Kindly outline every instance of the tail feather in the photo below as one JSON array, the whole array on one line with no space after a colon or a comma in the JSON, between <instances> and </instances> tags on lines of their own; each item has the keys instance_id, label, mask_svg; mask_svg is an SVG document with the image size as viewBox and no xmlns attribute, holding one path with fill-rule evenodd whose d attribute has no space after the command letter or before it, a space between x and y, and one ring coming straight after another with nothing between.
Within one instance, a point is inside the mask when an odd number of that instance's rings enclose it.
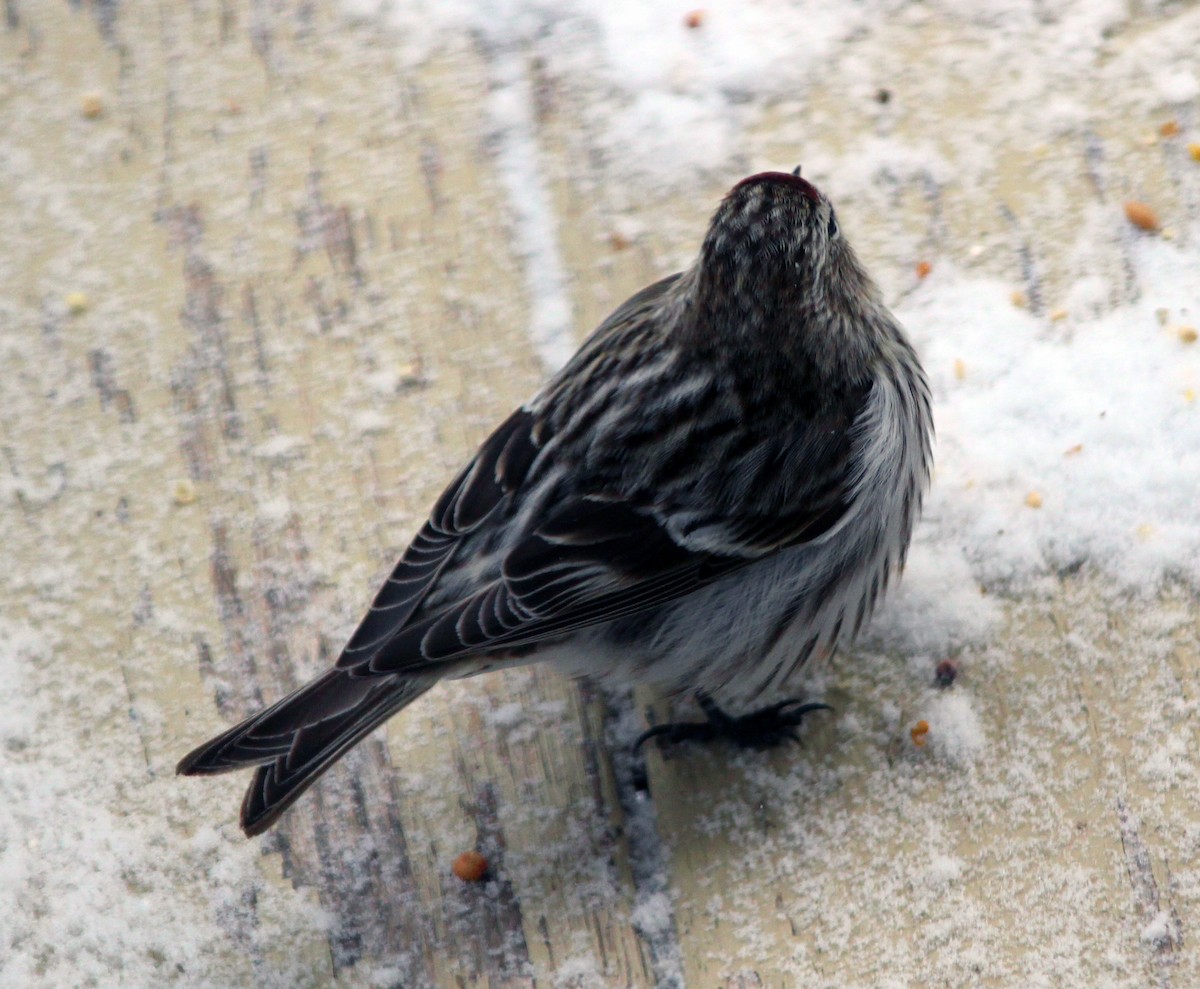
<instances>
[{"instance_id":1,"label":"tail feather","mask_svg":"<svg viewBox=\"0 0 1200 989\"><path fill-rule=\"evenodd\" d=\"M177 772L184 775L214 774L251 766L258 766L241 808L241 825L247 836L257 835L271 826L284 811L340 757L370 731L431 688L438 678L427 676L387 677L357 677L335 668L270 707L190 752L178 765Z\"/></svg>"}]
</instances>

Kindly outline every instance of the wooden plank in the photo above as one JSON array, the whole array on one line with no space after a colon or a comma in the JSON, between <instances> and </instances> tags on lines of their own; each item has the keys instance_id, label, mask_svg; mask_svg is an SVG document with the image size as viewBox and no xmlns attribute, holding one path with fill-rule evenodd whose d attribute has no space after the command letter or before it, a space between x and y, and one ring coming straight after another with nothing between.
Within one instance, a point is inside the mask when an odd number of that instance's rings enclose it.
<instances>
[{"instance_id":1,"label":"wooden plank","mask_svg":"<svg viewBox=\"0 0 1200 989\"><path fill-rule=\"evenodd\" d=\"M1191 985L1198 962L1184 935L1196 907L1188 851L1200 814L1186 768L1168 754L1196 751L1191 695L1200 651L1194 602L1185 591L1168 592L1160 605L1129 602L1080 575L1045 589L1044 600L1003 602L1006 619L988 646L964 650L965 676L945 697L933 688L932 664L915 669L903 657L859 647L816 676L837 712L813 718L803 751L762 755L682 749L651 760L652 789L670 862L687 985L838 986ZM893 300L915 287L914 264L931 250L1007 282L1049 326L1082 262L1106 279L1115 305L1139 298L1130 255L1134 239L1096 238L1086 259L1053 248L1076 238L1075 226L1135 195L1178 218L1194 203L1195 174L1171 168L1174 152L1145 137L1156 122L1102 113L1082 142L1072 131L1053 144L1030 149L1020 114L993 116L994 187L965 189L953 181L958 157L978 154L972 123L1004 88L1009 67L998 61L987 75L952 80L926 71L922 51L961 41L914 5L855 51L898 96L889 110L832 77L770 114L757 135L766 160L781 163L800 156L820 186L837 187L837 174L826 166L874 132L937 148L945 157L943 175L881 175L877 187L838 203L844 224ZM965 762L912 746L908 731L917 720L955 713L954 691L975 711L987 754ZM1072 95L1097 106L1124 100L1116 71L1104 87ZM1143 725L1143 713L1173 711L1170 738L1153 738ZM795 121L808 121L798 150Z\"/></svg>"},{"instance_id":2,"label":"wooden plank","mask_svg":"<svg viewBox=\"0 0 1200 989\"><path fill-rule=\"evenodd\" d=\"M861 649L837 662L826 685L836 713L810 725L803 750L766 755L680 747L652 763L652 790L671 853L673 886L689 984L789 986L962 985L1007 986L1047 978L1069 984L1190 985L1197 962L1182 935L1197 904L1187 871L1200 807L1177 756L1197 743L1191 695L1200 658L1200 633L1188 594L1172 593L1162 609L1138 618L1085 583L1067 580L1043 603L1017 606L991 644L964 653L961 679L945 693L933 686L932 667L915 668L901 657ZM963 761L935 740L954 734L955 699L968 698L987 748ZM1176 711L1168 737L1152 737L1141 727L1146 712ZM930 720L933 742L918 750L908 731L921 718Z\"/></svg>"},{"instance_id":3,"label":"wooden plank","mask_svg":"<svg viewBox=\"0 0 1200 989\"><path fill-rule=\"evenodd\" d=\"M1197 963L1183 936L1195 907L1190 873L1180 880L1199 809L1182 783L1191 773L1169 754L1196 750L1190 692L1200 649L1193 608L1180 590L1146 613L1079 575L1045 590L1045 601L1001 600L1004 617L990 645L964 648L964 678L945 694L933 688L933 663L914 668L901 657L861 646L814 676L837 713L813 716L803 751L760 754L685 745L650 757L649 779L669 868L669 886L687 986L857 986L1067 984L1189 985ZM1066 130L1058 142L1031 148L1021 114L989 115L992 186L966 189L954 179L956 161L979 153L975 121L1006 89L1010 67L998 61L983 75L945 77L926 71L928 49L964 41L917 4L856 43L854 59L874 67L887 103L833 74L767 111L746 149L750 167L801 161L820 186L838 189L837 164L871 133L937 149L944 159L938 174L880 172L876 184L836 198L843 223L893 301L900 301L917 286L916 261L937 255L1011 284L1016 303L1052 325L1083 262L1107 280L1112 305L1137 300L1141 289L1132 276L1132 239L1095 238L1083 256L1053 249L1130 196L1145 197L1166 216L1181 217L1195 199L1196 175L1174 167L1175 151L1147 137L1156 122L1110 112L1128 98L1118 68L1073 98L1109 108L1083 136ZM550 79L540 118L568 265L595 288L575 300L592 321L624 294L671 269L657 266L695 243L703 228L696 204L717 201L723 182L631 206L590 167L604 158L603 137L580 128L590 95ZM953 737L964 711L972 712L987 755L960 759L947 748L916 749L908 731L922 717ZM1171 739L1149 741L1140 712L1178 711ZM653 702L655 721L697 712ZM1114 55L1140 40L1137 26L1113 43ZM637 237L613 236L632 215Z\"/></svg>"},{"instance_id":4,"label":"wooden plank","mask_svg":"<svg viewBox=\"0 0 1200 989\"><path fill-rule=\"evenodd\" d=\"M326 664L428 504L497 417L532 392L543 371L523 332L528 303L508 239L507 207L481 148L485 70L469 51L429 63L416 77L365 30L349 32L331 9L231 5L179 8L132 4L113 10L106 28L68 7L22 10L19 30L4 41L24 61L14 141L29 150L28 189L49 190L41 203L12 188L3 210L39 234L8 287L27 285L23 400L49 422L37 435L6 421L9 462L45 506L30 507L17 558L30 561L50 543L57 561L77 551L104 562L70 591L88 635L58 657L65 670L120 667L155 791L224 822L222 844L243 843L232 824L245 780L177 781L172 764L189 745ZM540 672L440 688L418 707L392 740L365 743L264 842L277 883L224 918L245 973L279 960L270 940L246 937L311 896L329 916L328 944L303 947L314 969L345 985L370 984L381 965L404 984L521 986L575 969L606 985L651 985L654 964L630 920L634 891L607 753L603 704ZM478 843L494 863L495 882L470 888L447 873L455 854ZM56 537L80 511L123 518L65 544ZM80 93L101 90L104 114L82 119ZM65 411L45 380L58 374L74 389ZM64 296L88 288L88 311L68 316ZM53 318L40 340L31 322L40 304ZM115 609L105 587L128 588L132 601Z\"/></svg>"}]
</instances>

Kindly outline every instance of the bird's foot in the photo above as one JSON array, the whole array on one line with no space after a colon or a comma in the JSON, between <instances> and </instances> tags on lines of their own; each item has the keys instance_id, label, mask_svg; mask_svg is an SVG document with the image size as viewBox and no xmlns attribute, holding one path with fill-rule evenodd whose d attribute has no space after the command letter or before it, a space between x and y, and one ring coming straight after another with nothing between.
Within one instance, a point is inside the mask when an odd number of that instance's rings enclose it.
<instances>
[{"instance_id":1,"label":"bird's foot","mask_svg":"<svg viewBox=\"0 0 1200 989\"><path fill-rule=\"evenodd\" d=\"M725 712L706 694L699 692L696 699L708 720L703 722L674 722L655 726L642 733L634 743L633 749L636 753L644 742L657 737L668 743L684 741L708 741L720 738L726 739L741 747L763 750L774 747L786 741L801 742L796 730L808 713L831 708L825 703L804 703L797 699L788 699L742 716L733 716Z\"/></svg>"}]
</instances>

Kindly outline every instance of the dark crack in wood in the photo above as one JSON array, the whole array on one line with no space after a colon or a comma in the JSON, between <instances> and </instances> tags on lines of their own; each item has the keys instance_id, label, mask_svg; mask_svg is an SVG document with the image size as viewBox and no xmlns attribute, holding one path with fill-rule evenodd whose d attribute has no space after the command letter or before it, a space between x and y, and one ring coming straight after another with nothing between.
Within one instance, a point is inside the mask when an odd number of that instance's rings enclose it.
<instances>
[{"instance_id":1,"label":"dark crack in wood","mask_svg":"<svg viewBox=\"0 0 1200 989\"><path fill-rule=\"evenodd\" d=\"M1154 875L1150 851L1141 837L1139 825L1123 798L1117 798L1116 810L1127 874L1140 917L1145 925L1138 937L1150 952L1152 965L1158 989L1169 989L1172 985L1171 973L1178 960L1177 953L1180 946L1179 931L1180 919L1173 904L1164 909L1157 879Z\"/></svg>"}]
</instances>

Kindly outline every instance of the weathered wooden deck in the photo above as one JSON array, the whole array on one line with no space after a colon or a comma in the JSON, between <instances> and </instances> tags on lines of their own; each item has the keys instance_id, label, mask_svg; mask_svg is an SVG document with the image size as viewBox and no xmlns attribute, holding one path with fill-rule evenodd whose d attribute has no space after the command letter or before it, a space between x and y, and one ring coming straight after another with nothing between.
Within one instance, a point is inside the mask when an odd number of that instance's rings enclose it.
<instances>
[{"instance_id":1,"label":"weathered wooden deck","mask_svg":"<svg viewBox=\"0 0 1200 989\"><path fill-rule=\"evenodd\" d=\"M177 780L172 766L189 746L325 665L434 497L491 424L534 390L545 369L527 330L531 305L505 190L486 139L489 58L464 42L414 68L372 26L345 22L327 4L10 2L0 38L0 115L10 156L0 188L0 317L9 323L0 408L0 473L6 474L0 590L8 617L59 630L58 677L113 693L114 715L82 737L139 753L145 777L106 791L109 811L166 817L179 840L220 823L210 862L244 841L233 823L245 778ZM1194 600L1181 591L1152 608L1111 597L1088 579L1064 577L1035 600L1001 601L1003 634L963 655L964 677L987 749L967 766L912 747L907 731L936 698L928 668L845 657L822 675L837 714L812 720L804 749L760 755L686 747L648 757L649 796L634 791L624 748L655 698L605 698L539 669L443 685L354 753L262 843L263 886L230 915L227 967L243 985L270 984L281 954L301 952L316 986L867 986L1200 985L1196 864L1200 803L1189 757L1175 777L1143 771L1159 751L1196 752L1200 637ZM528 65L537 94L536 145L555 215L576 336L691 249L733 172L671 199L635 205L619 199L575 114L577 94ZM1022 148L1019 121L996 121L997 189L899 192L887 212L847 209L845 221L893 296L904 288L923 245L951 254L1014 222L1057 224L1073 204L1112 196L1084 148ZM972 110L971 80L932 113L903 59L936 39L937 23L899 17L888 50L911 99L894 124L932 142ZM837 148L878 110L831 86L805 97L824 122L802 149L818 177L821 141ZM1111 161L1140 155L1139 180L1166 204L1185 190L1140 136L1151 121L1094 135ZM1046 251L1031 275L1020 229L1009 253L987 262L1039 305L1050 305L1067 263ZM780 107L746 152L748 169L797 158L797 107ZM447 871L456 853L477 844L495 865L492 884L465 886ZM330 937L295 944L288 919L317 902L330 916ZM211 911L183 877L162 909ZM1169 713L1170 738L1146 737L1145 712ZM194 973L163 971L162 984L194 985ZM103 101L97 117L80 112L88 92ZM630 238L616 216L636 217L641 233Z\"/></svg>"}]
</instances>

